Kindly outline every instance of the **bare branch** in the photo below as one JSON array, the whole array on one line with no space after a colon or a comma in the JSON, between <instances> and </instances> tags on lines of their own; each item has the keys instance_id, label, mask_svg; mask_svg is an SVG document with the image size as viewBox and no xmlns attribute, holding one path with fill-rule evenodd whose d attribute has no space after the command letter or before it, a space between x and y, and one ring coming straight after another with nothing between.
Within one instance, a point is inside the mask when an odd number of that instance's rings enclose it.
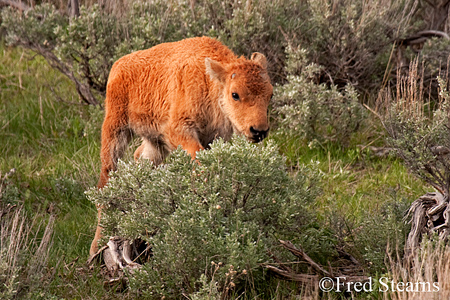
<instances>
[{"instance_id":1,"label":"bare branch","mask_svg":"<svg viewBox=\"0 0 450 300\"><path fill-rule=\"evenodd\" d=\"M438 192L428 193L422 196L413 202L404 219L410 218L409 222L411 223L411 230L408 236L405 247L405 256L407 259L411 258L420 246L423 236L428 235L434 232L438 232L441 239L446 239L448 235L449 221L449 216L447 212L449 208L449 198L447 194L442 194Z\"/></svg>"},{"instance_id":2,"label":"bare branch","mask_svg":"<svg viewBox=\"0 0 450 300\"><path fill-rule=\"evenodd\" d=\"M319 275L314 275L302 274L292 273L281 269L271 265L264 265L265 268L270 270L283 277L286 279L293 281L299 282L310 285L316 283L319 279Z\"/></svg>"},{"instance_id":3,"label":"bare branch","mask_svg":"<svg viewBox=\"0 0 450 300\"><path fill-rule=\"evenodd\" d=\"M282 246L288 250L293 254L301 259L305 260L315 271L321 274L326 276L330 276L330 273L327 271L322 267L311 259L303 250L297 248L289 241L287 241L279 240Z\"/></svg>"},{"instance_id":4,"label":"bare branch","mask_svg":"<svg viewBox=\"0 0 450 300\"><path fill-rule=\"evenodd\" d=\"M77 0L69 0L68 5L69 13L70 17L79 17L80 15L79 5L79 1Z\"/></svg>"},{"instance_id":5,"label":"bare branch","mask_svg":"<svg viewBox=\"0 0 450 300\"><path fill-rule=\"evenodd\" d=\"M23 11L27 11L31 9L31 7L27 6L25 3L16 1L8 0L0 0L0 7L3 6L9 6L17 9Z\"/></svg>"}]
</instances>

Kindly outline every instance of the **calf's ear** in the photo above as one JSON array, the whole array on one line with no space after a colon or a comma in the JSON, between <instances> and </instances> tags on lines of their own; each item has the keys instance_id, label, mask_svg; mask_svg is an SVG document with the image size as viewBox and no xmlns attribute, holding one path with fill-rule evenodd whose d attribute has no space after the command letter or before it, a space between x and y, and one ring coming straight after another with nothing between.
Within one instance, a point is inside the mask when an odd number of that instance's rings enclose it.
<instances>
[{"instance_id":1,"label":"calf's ear","mask_svg":"<svg viewBox=\"0 0 450 300\"><path fill-rule=\"evenodd\" d=\"M265 69L267 69L267 60L264 54L257 52L253 52L251 56L251 60L252 60L259 64Z\"/></svg>"},{"instance_id":2,"label":"calf's ear","mask_svg":"<svg viewBox=\"0 0 450 300\"><path fill-rule=\"evenodd\" d=\"M209 58L205 58L205 62L206 72L213 80L217 80L220 82L225 83L227 73L224 67L220 62L213 60Z\"/></svg>"}]
</instances>

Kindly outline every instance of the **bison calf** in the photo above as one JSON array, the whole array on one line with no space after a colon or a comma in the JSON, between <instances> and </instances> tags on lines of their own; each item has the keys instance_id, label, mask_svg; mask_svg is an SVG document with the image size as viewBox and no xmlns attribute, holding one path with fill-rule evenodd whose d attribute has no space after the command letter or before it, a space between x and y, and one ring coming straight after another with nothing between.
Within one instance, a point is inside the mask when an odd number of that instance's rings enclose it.
<instances>
[{"instance_id":1,"label":"bison calf","mask_svg":"<svg viewBox=\"0 0 450 300\"><path fill-rule=\"evenodd\" d=\"M207 148L214 139L221 137L228 140L234 132L245 135L252 142L259 142L267 136L269 129L267 112L273 89L267 71L266 57L260 53L253 53L250 60L236 56L233 52L216 40L206 37L182 40L178 42L161 44L147 50L138 51L120 58L112 67L108 80L105 104L105 119L102 127L101 170L98 188L104 187L108 180L108 173L116 168L117 161L123 154L134 133L142 138L142 144L135 152L135 159L140 157L152 160L156 166L160 164L169 153L180 145L194 159L197 151ZM91 255L95 253L101 229L98 225L94 240L91 246Z\"/></svg>"}]
</instances>

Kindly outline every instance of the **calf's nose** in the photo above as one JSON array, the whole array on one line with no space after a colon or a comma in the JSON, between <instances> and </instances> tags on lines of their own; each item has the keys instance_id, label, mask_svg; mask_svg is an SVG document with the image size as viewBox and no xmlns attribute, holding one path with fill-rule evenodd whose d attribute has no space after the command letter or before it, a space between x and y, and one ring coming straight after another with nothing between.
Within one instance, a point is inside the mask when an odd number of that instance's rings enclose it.
<instances>
[{"instance_id":1,"label":"calf's nose","mask_svg":"<svg viewBox=\"0 0 450 300\"><path fill-rule=\"evenodd\" d=\"M263 140L263 139L267 137L269 131L269 127L267 130L261 130L255 129L252 125L250 128L250 132L252 135L252 140L255 142L259 142Z\"/></svg>"}]
</instances>

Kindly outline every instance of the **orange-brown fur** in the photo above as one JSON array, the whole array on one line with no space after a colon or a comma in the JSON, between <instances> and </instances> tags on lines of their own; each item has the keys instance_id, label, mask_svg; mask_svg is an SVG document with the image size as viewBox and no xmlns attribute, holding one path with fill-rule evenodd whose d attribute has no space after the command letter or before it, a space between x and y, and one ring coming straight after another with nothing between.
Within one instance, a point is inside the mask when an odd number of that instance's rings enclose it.
<instances>
[{"instance_id":1,"label":"orange-brown fur","mask_svg":"<svg viewBox=\"0 0 450 300\"><path fill-rule=\"evenodd\" d=\"M203 37L182 40L178 42L161 44L147 50L134 52L119 59L113 66L109 76L105 104L105 119L102 127L101 172L98 187L103 188L108 180L108 173L116 168L117 161L123 154L133 134L142 137L144 143L135 151L135 159L141 157L150 159L156 164L160 164L169 153L180 145L194 158L197 151L206 148L217 137L229 139L234 131L256 141L263 139L269 129L267 111L273 89L266 68L266 59L261 53L254 53L250 60L237 56L229 49L214 39ZM91 249L91 254L95 253L101 229L99 225ZM239 94L239 101L232 98L232 93ZM258 136L254 133L260 131L265 133ZM99 219L102 212L99 207Z\"/></svg>"}]
</instances>

